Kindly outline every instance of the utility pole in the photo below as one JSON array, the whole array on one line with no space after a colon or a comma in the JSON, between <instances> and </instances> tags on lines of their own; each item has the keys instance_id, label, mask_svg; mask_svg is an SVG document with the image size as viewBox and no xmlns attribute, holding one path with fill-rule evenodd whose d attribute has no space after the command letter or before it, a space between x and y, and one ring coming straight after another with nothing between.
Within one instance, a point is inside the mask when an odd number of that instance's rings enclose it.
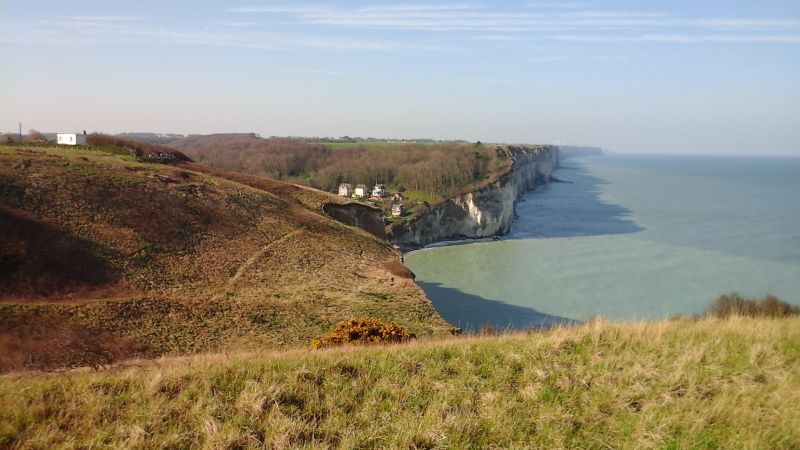
<instances>
[{"instance_id":1,"label":"utility pole","mask_svg":"<svg viewBox=\"0 0 800 450\"><path fill-rule=\"evenodd\" d=\"M22 125L20 121L19 126L19 137L21 141L22 138Z\"/></svg>"}]
</instances>

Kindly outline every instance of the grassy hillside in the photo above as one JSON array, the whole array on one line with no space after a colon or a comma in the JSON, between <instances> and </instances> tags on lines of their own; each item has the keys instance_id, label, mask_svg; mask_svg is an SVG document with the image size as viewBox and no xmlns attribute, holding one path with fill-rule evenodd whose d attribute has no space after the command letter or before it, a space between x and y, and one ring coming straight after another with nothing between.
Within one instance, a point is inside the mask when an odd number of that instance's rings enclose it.
<instances>
[{"instance_id":1,"label":"grassy hillside","mask_svg":"<svg viewBox=\"0 0 800 450\"><path fill-rule=\"evenodd\" d=\"M185 354L200 351L304 345L327 332L336 322L365 314L394 321L421 335L444 332L449 328L412 280L395 274L386 265L400 257L389 245L360 230L348 227L326 217L319 208L326 194L258 178L212 170L196 164L168 165L143 163L127 155L81 149L0 147L0 350L0 370L98 364L133 355Z\"/></svg>"},{"instance_id":2,"label":"grassy hillside","mask_svg":"<svg viewBox=\"0 0 800 450\"><path fill-rule=\"evenodd\" d=\"M25 374L0 376L0 446L26 448L58 447L217 448L712 448L790 449L800 445L800 317L777 319L687 319L646 324L616 325L599 322L541 333L491 337L450 338L389 347L349 348L321 351L265 352L222 354L132 363L102 371L79 371L60 375Z\"/></svg>"}]
</instances>

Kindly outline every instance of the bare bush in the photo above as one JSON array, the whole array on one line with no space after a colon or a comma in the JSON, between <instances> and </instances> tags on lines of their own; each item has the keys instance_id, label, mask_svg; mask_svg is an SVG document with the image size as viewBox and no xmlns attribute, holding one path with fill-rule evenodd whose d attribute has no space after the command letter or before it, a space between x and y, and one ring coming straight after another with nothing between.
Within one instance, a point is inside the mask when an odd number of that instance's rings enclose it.
<instances>
[{"instance_id":1,"label":"bare bush","mask_svg":"<svg viewBox=\"0 0 800 450\"><path fill-rule=\"evenodd\" d=\"M706 310L706 315L719 318L726 318L732 316L759 317L782 317L796 315L800 314L800 307L791 305L772 295L768 295L760 299L750 299L744 298L736 293L721 296L712 303Z\"/></svg>"}]
</instances>

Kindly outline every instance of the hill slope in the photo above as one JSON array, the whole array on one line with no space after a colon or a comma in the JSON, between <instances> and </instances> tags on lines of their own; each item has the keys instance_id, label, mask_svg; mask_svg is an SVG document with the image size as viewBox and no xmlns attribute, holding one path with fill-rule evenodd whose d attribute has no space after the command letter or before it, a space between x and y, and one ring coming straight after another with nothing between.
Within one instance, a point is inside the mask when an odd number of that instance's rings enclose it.
<instances>
[{"instance_id":1,"label":"hill slope","mask_svg":"<svg viewBox=\"0 0 800 450\"><path fill-rule=\"evenodd\" d=\"M315 206L324 202L324 193L245 176L230 180L221 171L205 173L200 165L174 166L136 162L132 157L78 149L0 148L0 156L0 302L0 370L25 367L45 368L101 363L138 353L147 355L303 344L325 333L338 321L368 314L394 321L421 335L446 332L449 328L413 281L394 274L383 265L400 257L389 245L367 233L331 220Z\"/></svg>"},{"instance_id":2,"label":"hill slope","mask_svg":"<svg viewBox=\"0 0 800 450\"><path fill-rule=\"evenodd\" d=\"M0 376L0 446L50 448L68 441L73 447L222 448L781 448L800 448L800 318L780 319L683 320L634 325L596 323L542 333L483 338L452 338L390 347L203 356L121 366L111 370L54 375L32 374Z\"/></svg>"}]
</instances>

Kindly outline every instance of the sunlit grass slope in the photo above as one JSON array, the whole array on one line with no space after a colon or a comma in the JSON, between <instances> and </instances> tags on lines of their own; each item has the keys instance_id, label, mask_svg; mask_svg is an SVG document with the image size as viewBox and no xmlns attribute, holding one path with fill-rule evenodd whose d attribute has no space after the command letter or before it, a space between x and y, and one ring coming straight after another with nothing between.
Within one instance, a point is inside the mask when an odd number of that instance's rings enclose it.
<instances>
[{"instance_id":1,"label":"sunlit grass slope","mask_svg":"<svg viewBox=\"0 0 800 450\"><path fill-rule=\"evenodd\" d=\"M197 164L171 165L151 163L124 155L81 148L0 147L0 372L27 369L54 369L102 364L139 355L155 355L302 346L328 332L336 322L367 315L395 322L420 336L448 333L451 326L442 319L410 275L386 267L399 264L400 254L384 240L326 217L321 204L337 200L335 196L275 181L210 169Z\"/></svg>"},{"instance_id":2,"label":"sunlit grass slope","mask_svg":"<svg viewBox=\"0 0 800 450\"><path fill-rule=\"evenodd\" d=\"M617 325L599 322L541 333L431 340L401 346L203 356L126 365L109 370L51 374L6 375L0 379L0 446L45 448L61 445L72 447L211 448L799 448L800 439L800 318L776 319L687 319L645 324Z\"/></svg>"}]
</instances>

